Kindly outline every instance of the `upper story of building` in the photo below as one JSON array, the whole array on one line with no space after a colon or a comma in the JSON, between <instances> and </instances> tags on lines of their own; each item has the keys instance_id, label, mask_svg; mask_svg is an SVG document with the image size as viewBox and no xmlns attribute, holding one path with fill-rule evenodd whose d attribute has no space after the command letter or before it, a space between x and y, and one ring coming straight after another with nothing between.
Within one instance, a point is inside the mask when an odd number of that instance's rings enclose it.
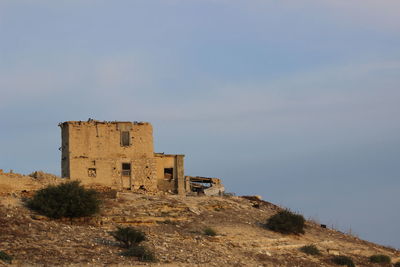
<instances>
[{"instance_id":1,"label":"upper story of building","mask_svg":"<svg viewBox=\"0 0 400 267\"><path fill-rule=\"evenodd\" d=\"M59 124L62 130L62 149L63 153L62 157L77 157L100 158L118 158L125 157L129 158L148 157L153 157L154 152L152 124L145 122L104 122L92 120L86 121L68 121Z\"/></svg>"}]
</instances>

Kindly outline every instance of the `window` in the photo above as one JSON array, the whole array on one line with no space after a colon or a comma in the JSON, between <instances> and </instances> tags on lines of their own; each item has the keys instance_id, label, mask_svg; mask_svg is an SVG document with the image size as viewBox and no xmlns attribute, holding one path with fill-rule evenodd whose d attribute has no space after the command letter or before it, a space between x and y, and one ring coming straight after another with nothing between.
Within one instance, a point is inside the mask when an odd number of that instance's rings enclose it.
<instances>
[{"instance_id":1,"label":"window","mask_svg":"<svg viewBox=\"0 0 400 267\"><path fill-rule=\"evenodd\" d=\"M88 168L88 176L91 177L96 177L96 168Z\"/></svg>"},{"instance_id":2,"label":"window","mask_svg":"<svg viewBox=\"0 0 400 267\"><path fill-rule=\"evenodd\" d=\"M164 179L173 179L173 168L164 168Z\"/></svg>"},{"instance_id":3,"label":"window","mask_svg":"<svg viewBox=\"0 0 400 267\"><path fill-rule=\"evenodd\" d=\"M122 176L131 176L131 164L129 163L122 163Z\"/></svg>"},{"instance_id":4,"label":"window","mask_svg":"<svg viewBox=\"0 0 400 267\"><path fill-rule=\"evenodd\" d=\"M129 146L130 144L130 132L128 131L121 131L121 146Z\"/></svg>"}]
</instances>

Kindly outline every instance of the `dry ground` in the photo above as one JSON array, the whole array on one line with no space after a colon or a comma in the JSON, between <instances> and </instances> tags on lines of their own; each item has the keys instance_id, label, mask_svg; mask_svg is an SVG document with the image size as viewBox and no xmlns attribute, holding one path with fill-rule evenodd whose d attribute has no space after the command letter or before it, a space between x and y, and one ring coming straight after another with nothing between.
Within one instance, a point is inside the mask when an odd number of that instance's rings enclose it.
<instances>
[{"instance_id":1,"label":"dry ground","mask_svg":"<svg viewBox=\"0 0 400 267\"><path fill-rule=\"evenodd\" d=\"M13 189L0 191L0 249L12 255L15 259L12 265L23 266L80 266L84 265L101 266L139 266L143 265L166 266L305 266L334 266L330 260L334 254L351 256L358 266L379 266L368 263L368 256L375 254L387 254L395 260L400 260L400 252L393 249L387 248L329 229L323 229L318 225L308 221L305 235L282 235L265 229L261 226L268 218L281 209L271 203L238 197L182 197L171 195L150 196L128 192L121 192L116 195L105 194L101 215L83 220L49 220L30 211L24 207L21 199L32 194L32 190L42 187L49 182L56 183L52 178L6 177L14 180ZM148 238L146 245L153 249L158 259L157 263L142 263L133 258L128 258L118 255L122 250L109 234L118 225L129 225L137 227L146 233ZM322 256L309 256L299 251L299 247L314 243L322 252ZM214 237L204 235L203 231L207 226L215 229L218 235ZM0 188L4 188L5 176L0 174ZM0 266L7 265L0 261ZM24 187L24 182L30 186Z\"/></svg>"}]
</instances>

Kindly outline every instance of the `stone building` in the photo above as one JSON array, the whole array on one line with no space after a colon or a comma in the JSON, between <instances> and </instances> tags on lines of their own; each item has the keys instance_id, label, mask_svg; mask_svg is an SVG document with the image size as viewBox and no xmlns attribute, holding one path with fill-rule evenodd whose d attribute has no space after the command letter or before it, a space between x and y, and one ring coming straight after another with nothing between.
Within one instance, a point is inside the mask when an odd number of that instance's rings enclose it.
<instances>
[{"instance_id":1,"label":"stone building","mask_svg":"<svg viewBox=\"0 0 400 267\"><path fill-rule=\"evenodd\" d=\"M119 189L138 190L143 190L151 192L162 191L168 191L180 194L206 189L206 190L215 185L223 191L223 187L217 178L196 177L196 182L191 184L192 177L184 175L184 155L154 153L152 124L145 122L102 122L90 119L87 121L68 121L59 124L62 134L62 158L61 162L62 170L62 176L80 180L85 184L100 184ZM208 186L203 185L208 182Z\"/></svg>"}]
</instances>

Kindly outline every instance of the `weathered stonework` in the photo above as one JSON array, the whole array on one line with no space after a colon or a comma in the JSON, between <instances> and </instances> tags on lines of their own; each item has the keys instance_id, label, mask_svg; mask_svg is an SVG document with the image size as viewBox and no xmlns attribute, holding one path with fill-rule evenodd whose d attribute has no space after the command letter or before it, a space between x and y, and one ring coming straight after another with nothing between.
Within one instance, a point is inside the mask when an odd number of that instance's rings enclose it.
<instances>
[{"instance_id":1,"label":"weathered stonework","mask_svg":"<svg viewBox=\"0 0 400 267\"><path fill-rule=\"evenodd\" d=\"M190 181L193 177L184 175L184 155L176 155L160 153L154 153L153 140L153 132L151 124L146 122L103 122L92 120L86 121L69 121L60 123L62 140L62 158L61 162L62 170L62 176L80 180L85 184L99 184L109 186L116 189L141 190L151 192L162 191L176 193L183 195L189 192L206 193L208 188L216 184L215 179L197 177L194 184ZM222 193L223 189L218 181L219 188L214 190L218 194ZM209 186L204 186L205 182Z\"/></svg>"},{"instance_id":2,"label":"weathered stonework","mask_svg":"<svg viewBox=\"0 0 400 267\"><path fill-rule=\"evenodd\" d=\"M144 190L152 192L159 191L168 191L185 194L186 190L184 180L183 159L185 155L166 155L154 152L152 127L150 123L142 122L103 122L90 120L86 122L80 121L69 121L60 124L62 132L62 176L80 180L86 184L101 184L120 189Z\"/></svg>"}]
</instances>

